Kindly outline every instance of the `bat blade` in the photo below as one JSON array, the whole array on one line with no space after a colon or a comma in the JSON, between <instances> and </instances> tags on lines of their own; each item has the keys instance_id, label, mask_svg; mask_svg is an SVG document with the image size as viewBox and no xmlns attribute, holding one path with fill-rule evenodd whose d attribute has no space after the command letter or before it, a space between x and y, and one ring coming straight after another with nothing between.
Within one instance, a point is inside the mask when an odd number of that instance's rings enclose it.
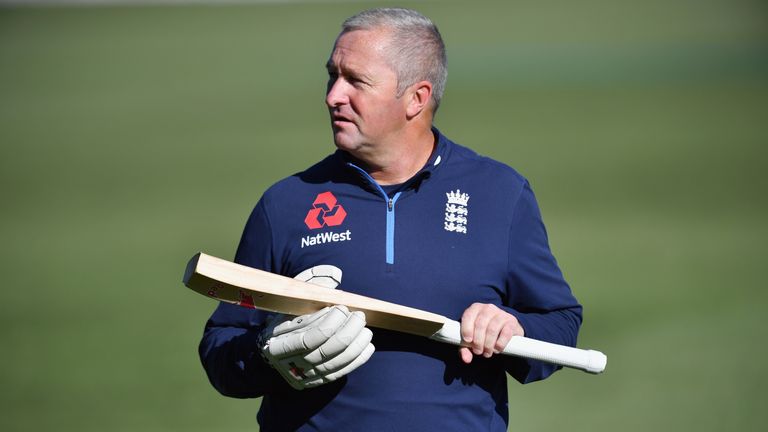
<instances>
[{"instance_id":1,"label":"bat blade","mask_svg":"<svg viewBox=\"0 0 768 432\"><path fill-rule=\"evenodd\" d=\"M367 324L375 327L428 337L436 333L448 319L440 315L340 290L333 290L282 276L241 265L198 252L189 262L184 277L184 284L200 294L222 301L247 307L293 315L301 315L314 312L327 306L344 305L353 311L365 312Z\"/></svg>"},{"instance_id":2,"label":"bat blade","mask_svg":"<svg viewBox=\"0 0 768 432\"><path fill-rule=\"evenodd\" d=\"M462 346L459 323L441 315L340 290L333 290L227 261L201 252L192 257L187 265L183 280L184 284L191 289L208 297L240 306L293 315L302 315L314 312L327 306L344 305L353 311L365 312L367 325L426 337L438 341ZM506 346L503 353L547 362L578 369L594 374L604 372L607 360L606 356L599 351L579 349L545 342L516 335Z\"/></svg>"}]
</instances>

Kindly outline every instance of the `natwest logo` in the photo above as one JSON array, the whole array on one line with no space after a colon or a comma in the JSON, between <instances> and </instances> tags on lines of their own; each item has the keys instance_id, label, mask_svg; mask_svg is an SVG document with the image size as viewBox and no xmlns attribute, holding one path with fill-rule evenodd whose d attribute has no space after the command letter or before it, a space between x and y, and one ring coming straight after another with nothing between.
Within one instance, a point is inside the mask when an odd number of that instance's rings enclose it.
<instances>
[{"instance_id":1,"label":"natwest logo","mask_svg":"<svg viewBox=\"0 0 768 432\"><path fill-rule=\"evenodd\" d=\"M313 203L313 208L309 210L308 214L305 218L305 223L309 229L319 229L326 226L331 227L341 225L347 215L345 209L340 205L338 205L336 197L329 191L318 194Z\"/></svg>"}]
</instances>

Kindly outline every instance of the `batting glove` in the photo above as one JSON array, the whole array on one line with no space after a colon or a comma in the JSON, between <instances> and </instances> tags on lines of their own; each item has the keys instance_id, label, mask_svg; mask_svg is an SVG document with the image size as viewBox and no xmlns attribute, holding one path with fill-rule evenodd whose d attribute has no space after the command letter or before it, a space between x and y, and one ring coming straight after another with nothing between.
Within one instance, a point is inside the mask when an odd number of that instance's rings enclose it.
<instances>
[{"instance_id":1,"label":"batting glove","mask_svg":"<svg viewBox=\"0 0 768 432\"><path fill-rule=\"evenodd\" d=\"M365 315L361 312L350 312L346 306L325 307L317 312L297 317L290 317L283 315L276 315L260 336L259 348L264 359L294 388L299 390L316 386L333 381L349 373L367 361L376 349L371 343L372 333L365 325ZM296 276L296 279L333 289L337 287L341 279L341 270L333 266L323 265L308 269Z\"/></svg>"}]
</instances>

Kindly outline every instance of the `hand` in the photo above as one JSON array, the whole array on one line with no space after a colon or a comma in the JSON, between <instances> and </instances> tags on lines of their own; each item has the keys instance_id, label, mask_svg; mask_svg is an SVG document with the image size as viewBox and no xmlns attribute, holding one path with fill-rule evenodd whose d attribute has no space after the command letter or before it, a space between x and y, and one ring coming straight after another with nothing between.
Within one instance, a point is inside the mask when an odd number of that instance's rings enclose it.
<instances>
[{"instance_id":1,"label":"hand","mask_svg":"<svg viewBox=\"0 0 768 432\"><path fill-rule=\"evenodd\" d=\"M487 358L502 351L513 336L524 336L524 330L514 315L508 313L492 304L473 303L463 314L461 321L461 335L463 340L468 346L460 348L460 355L463 362L467 364L471 363L473 355L482 355Z\"/></svg>"},{"instance_id":2,"label":"hand","mask_svg":"<svg viewBox=\"0 0 768 432\"><path fill-rule=\"evenodd\" d=\"M325 308L317 312L297 317L287 317L283 315L276 315L260 336L259 348L265 361L272 365L291 386L298 389L317 386L337 379L349 373L367 361L375 350L371 343L372 335L371 331L365 327L365 315L361 312L351 312L344 306L334 306ZM341 270L332 266L317 266L298 274L297 279L334 289L341 282Z\"/></svg>"}]
</instances>

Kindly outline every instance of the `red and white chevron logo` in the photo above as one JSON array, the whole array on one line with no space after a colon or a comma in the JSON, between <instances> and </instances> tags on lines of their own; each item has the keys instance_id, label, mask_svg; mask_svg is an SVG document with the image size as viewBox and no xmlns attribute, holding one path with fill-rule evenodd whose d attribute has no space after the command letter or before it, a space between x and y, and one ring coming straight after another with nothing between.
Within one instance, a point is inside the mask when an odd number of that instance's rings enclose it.
<instances>
[{"instance_id":1,"label":"red and white chevron logo","mask_svg":"<svg viewBox=\"0 0 768 432\"><path fill-rule=\"evenodd\" d=\"M341 225L348 214L343 207L339 205L335 196L329 191L322 193L318 194L313 203L313 208L309 210L304 222L309 229L319 229L327 226L330 227Z\"/></svg>"}]
</instances>

